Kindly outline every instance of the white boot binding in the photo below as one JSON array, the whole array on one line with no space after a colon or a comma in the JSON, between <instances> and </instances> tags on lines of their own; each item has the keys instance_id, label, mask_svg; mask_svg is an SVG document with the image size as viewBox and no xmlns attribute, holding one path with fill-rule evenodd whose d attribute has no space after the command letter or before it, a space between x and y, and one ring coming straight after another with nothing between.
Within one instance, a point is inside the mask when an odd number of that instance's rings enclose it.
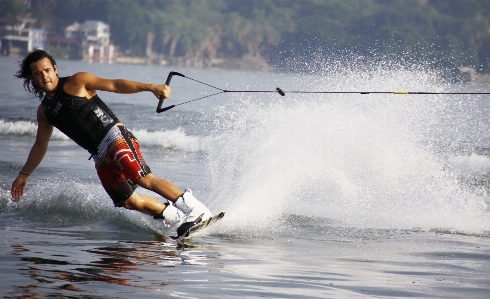
<instances>
[{"instance_id":1,"label":"white boot binding","mask_svg":"<svg viewBox=\"0 0 490 299\"><path fill-rule=\"evenodd\" d=\"M173 205L167 202L168 203L165 203L166 207L162 212L161 214L153 217L155 219L159 219L163 220L164 226L168 228L173 227L171 226L178 227L182 222L184 217L183 216L181 212Z\"/></svg>"},{"instance_id":2,"label":"white boot binding","mask_svg":"<svg viewBox=\"0 0 490 299\"><path fill-rule=\"evenodd\" d=\"M176 200L174 204L176 208L183 212L185 214L184 218L183 223L177 230L178 237L186 232L189 228L198 223L204 220L208 220L213 216L209 209L192 195L192 191L190 189L186 189L184 193Z\"/></svg>"}]
</instances>

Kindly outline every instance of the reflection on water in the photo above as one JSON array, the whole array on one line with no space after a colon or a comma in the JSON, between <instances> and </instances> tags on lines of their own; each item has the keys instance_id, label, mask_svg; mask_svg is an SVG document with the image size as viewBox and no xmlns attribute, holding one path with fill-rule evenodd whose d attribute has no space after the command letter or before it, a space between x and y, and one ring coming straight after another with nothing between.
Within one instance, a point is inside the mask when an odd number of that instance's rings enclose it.
<instances>
[{"instance_id":1,"label":"reflection on water","mask_svg":"<svg viewBox=\"0 0 490 299\"><path fill-rule=\"evenodd\" d=\"M6 228L0 231L0 270L2 298L231 298L366 298L378 297L391 298L408 297L431 298L488 298L489 286L487 265L490 258L488 235L480 236L437 231L409 230L383 230L369 229L361 230L328 226L329 221L313 226L315 217L300 220L308 229L300 228L294 232L293 226L281 225L292 233L286 236L277 231L268 234L253 232L224 232L193 238L185 248L178 248L175 243L141 231L112 232L111 237L97 235L78 228L75 234L72 228L54 230L44 229L31 230ZM294 215L283 219L298 220Z\"/></svg>"},{"instance_id":2,"label":"reflection on water","mask_svg":"<svg viewBox=\"0 0 490 299\"><path fill-rule=\"evenodd\" d=\"M80 298L82 294L84 298L102 298L101 294L110 295L111 298L120 296L125 297L134 292L134 288L145 289L155 291L155 286L161 292L166 285L184 280L186 271L179 270L175 271L175 267L184 266L189 267L188 271L208 272L209 268L202 270L192 268L206 266L210 259L216 260L220 255L209 247L202 248L196 245L190 244L184 248L179 248L174 244L161 241L125 241L97 247L80 248L79 255L65 252L78 249L73 247L55 246L33 248L19 244L11 244L11 252L7 254L16 258L15 268L19 269L28 283L18 283L22 280L17 278L14 286L14 291L7 293L4 298L45 298L49 297ZM123 291L121 287L129 287ZM110 285L117 285L117 288Z\"/></svg>"}]
</instances>

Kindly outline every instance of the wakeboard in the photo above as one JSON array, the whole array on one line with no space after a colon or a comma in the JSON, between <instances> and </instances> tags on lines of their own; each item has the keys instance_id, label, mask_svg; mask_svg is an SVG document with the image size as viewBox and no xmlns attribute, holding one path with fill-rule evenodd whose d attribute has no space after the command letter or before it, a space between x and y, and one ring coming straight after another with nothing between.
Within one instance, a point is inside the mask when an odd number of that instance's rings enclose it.
<instances>
[{"instance_id":1,"label":"wakeboard","mask_svg":"<svg viewBox=\"0 0 490 299\"><path fill-rule=\"evenodd\" d=\"M202 215L195 221L193 225L188 228L186 231L179 236L174 238L177 242L179 244L184 242L185 238L187 238L200 231L212 225L220 220L224 217L225 213L224 211L220 211L212 217L207 219L208 220L202 220Z\"/></svg>"}]
</instances>

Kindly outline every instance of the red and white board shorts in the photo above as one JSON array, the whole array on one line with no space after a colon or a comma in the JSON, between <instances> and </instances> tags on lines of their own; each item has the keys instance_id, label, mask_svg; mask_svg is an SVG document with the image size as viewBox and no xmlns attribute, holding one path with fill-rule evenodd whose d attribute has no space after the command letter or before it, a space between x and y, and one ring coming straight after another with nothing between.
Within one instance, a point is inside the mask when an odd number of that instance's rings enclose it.
<instances>
[{"instance_id":1,"label":"red and white board shorts","mask_svg":"<svg viewBox=\"0 0 490 299\"><path fill-rule=\"evenodd\" d=\"M147 165L140 151L140 147L134 135L123 126L114 126L107 134L101 142L98 148L98 154L94 156L95 166L97 173L104 188L113 201L115 206L120 207L132 194L137 187L137 181L152 172Z\"/></svg>"}]
</instances>

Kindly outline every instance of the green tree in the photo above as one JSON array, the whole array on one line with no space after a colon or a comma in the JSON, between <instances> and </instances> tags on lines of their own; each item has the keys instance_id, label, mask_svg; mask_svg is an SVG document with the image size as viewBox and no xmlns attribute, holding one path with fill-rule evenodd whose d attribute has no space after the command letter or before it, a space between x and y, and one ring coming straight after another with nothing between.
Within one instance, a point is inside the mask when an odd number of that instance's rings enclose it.
<instances>
[{"instance_id":1,"label":"green tree","mask_svg":"<svg viewBox=\"0 0 490 299\"><path fill-rule=\"evenodd\" d=\"M324 58L357 54L385 59L405 59L427 63L435 67L450 67L466 65L476 66L480 71L490 72L490 0L449 1L445 0L333 0L326 1L312 0L109 0L1 0L0 17L25 16L35 17L50 32L61 29L75 21L100 20L111 25L111 39L119 48L135 55L146 55L147 36L151 33L154 38L153 51L168 56L188 59L239 58L247 55L264 57L278 65L293 59L311 60L312 55Z\"/></svg>"}]
</instances>

